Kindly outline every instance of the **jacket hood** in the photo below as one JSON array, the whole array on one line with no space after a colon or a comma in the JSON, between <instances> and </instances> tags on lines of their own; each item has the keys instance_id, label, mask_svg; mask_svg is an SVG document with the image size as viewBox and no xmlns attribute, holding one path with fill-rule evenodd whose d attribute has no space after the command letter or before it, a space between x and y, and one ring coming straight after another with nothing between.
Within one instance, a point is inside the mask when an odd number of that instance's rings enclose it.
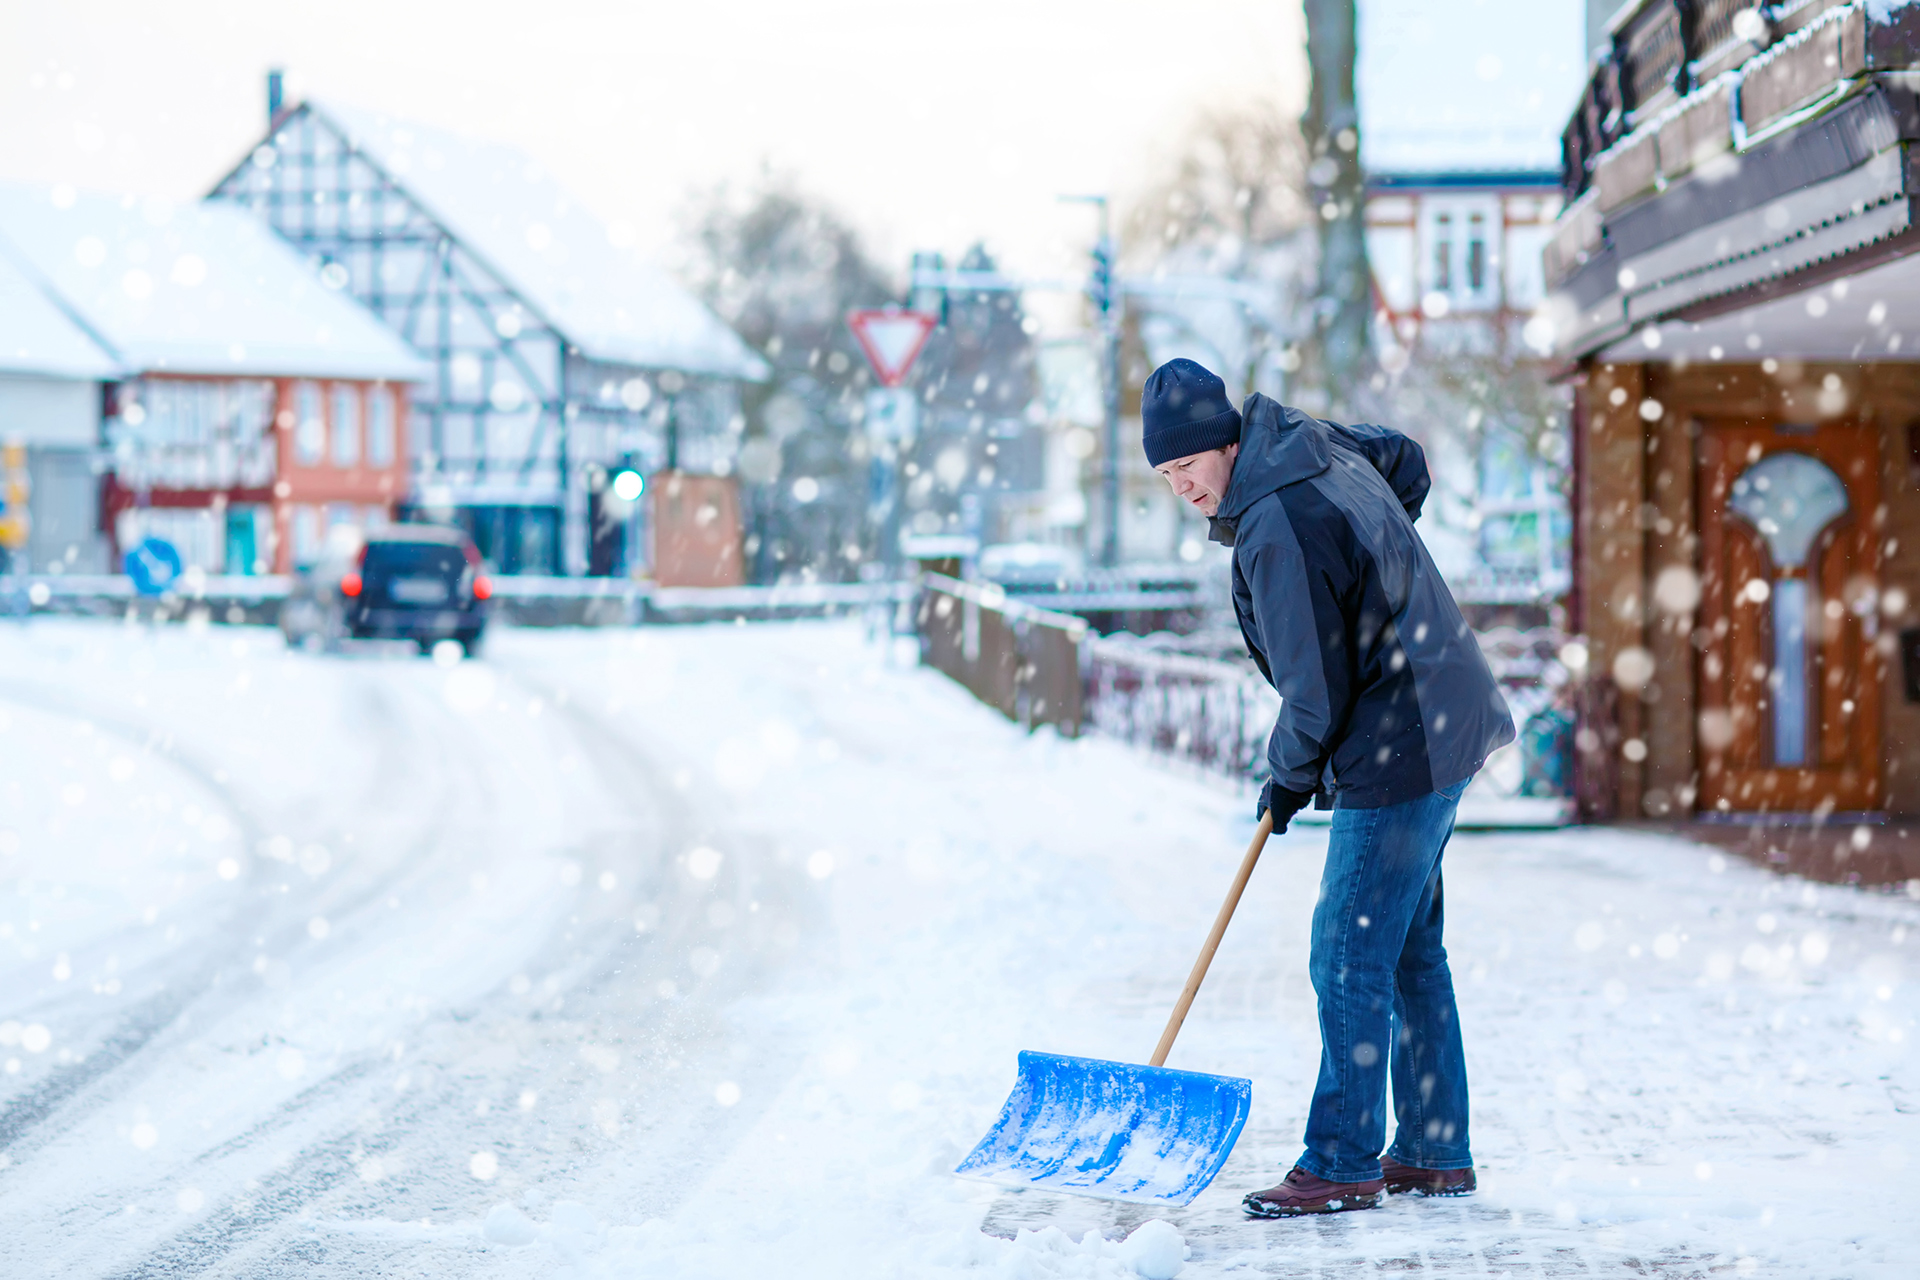
<instances>
[{"instance_id":1,"label":"jacket hood","mask_svg":"<svg viewBox=\"0 0 1920 1280\"><path fill-rule=\"evenodd\" d=\"M1259 499L1287 485L1321 474L1329 468L1332 448L1326 424L1294 408L1286 406L1258 392L1247 397L1242 409L1242 434L1229 485L1214 518L1215 530L1230 535L1240 516Z\"/></svg>"}]
</instances>

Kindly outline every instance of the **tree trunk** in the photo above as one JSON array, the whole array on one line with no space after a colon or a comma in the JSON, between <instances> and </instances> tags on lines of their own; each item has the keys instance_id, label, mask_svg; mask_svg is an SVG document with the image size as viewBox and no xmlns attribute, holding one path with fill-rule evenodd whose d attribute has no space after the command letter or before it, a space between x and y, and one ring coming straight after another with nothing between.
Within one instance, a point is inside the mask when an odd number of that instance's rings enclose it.
<instances>
[{"instance_id":1,"label":"tree trunk","mask_svg":"<svg viewBox=\"0 0 1920 1280\"><path fill-rule=\"evenodd\" d=\"M1361 383L1371 370L1368 348L1372 307L1371 280L1364 235L1364 180L1360 162L1360 124L1355 91L1357 28L1355 0L1304 0L1310 80L1309 97L1302 128L1309 155L1308 195L1318 214L1320 253L1312 375L1322 382L1330 411L1352 403L1361 391Z\"/></svg>"}]
</instances>

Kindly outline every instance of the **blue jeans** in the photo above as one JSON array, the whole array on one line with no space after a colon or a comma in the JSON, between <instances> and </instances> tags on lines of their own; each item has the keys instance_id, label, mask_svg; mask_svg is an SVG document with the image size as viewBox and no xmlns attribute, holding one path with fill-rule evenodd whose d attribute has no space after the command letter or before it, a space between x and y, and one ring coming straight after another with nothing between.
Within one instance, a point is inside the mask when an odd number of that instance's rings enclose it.
<instances>
[{"instance_id":1,"label":"blue jeans","mask_svg":"<svg viewBox=\"0 0 1920 1280\"><path fill-rule=\"evenodd\" d=\"M1428 1169L1470 1168L1467 1084L1453 987L1444 947L1441 861L1466 781L1417 800L1378 808L1337 809L1312 929L1310 975L1318 1000L1323 1052L1299 1167L1330 1182L1358 1182L1378 1178L1385 1131L1386 1089L1391 1076L1397 1130L1390 1155L1402 1163Z\"/></svg>"}]
</instances>

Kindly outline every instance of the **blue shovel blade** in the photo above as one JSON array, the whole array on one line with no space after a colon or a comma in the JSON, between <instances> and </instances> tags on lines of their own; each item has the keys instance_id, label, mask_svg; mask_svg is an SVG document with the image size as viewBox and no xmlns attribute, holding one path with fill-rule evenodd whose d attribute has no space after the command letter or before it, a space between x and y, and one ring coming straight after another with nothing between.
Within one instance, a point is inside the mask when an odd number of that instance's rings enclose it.
<instances>
[{"instance_id":1,"label":"blue shovel blade","mask_svg":"<svg viewBox=\"0 0 1920 1280\"><path fill-rule=\"evenodd\" d=\"M995 1125L955 1171L960 1177L1133 1202L1187 1205L1213 1180L1228 1157L1251 1111L1251 1080L1091 1059L1022 1051L1017 1082Z\"/></svg>"}]
</instances>

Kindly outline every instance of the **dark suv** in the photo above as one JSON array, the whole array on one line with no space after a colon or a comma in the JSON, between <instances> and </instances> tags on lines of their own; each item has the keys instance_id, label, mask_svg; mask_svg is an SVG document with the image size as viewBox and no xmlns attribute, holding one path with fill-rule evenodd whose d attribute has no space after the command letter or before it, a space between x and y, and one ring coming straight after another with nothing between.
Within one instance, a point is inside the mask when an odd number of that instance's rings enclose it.
<instances>
[{"instance_id":1,"label":"dark suv","mask_svg":"<svg viewBox=\"0 0 1920 1280\"><path fill-rule=\"evenodd\" d=\"M353 556L331 559L298 576L282 612L282 628L291 643L317 641L324 645L347 639L383 638L412 640L426 653L440 640L456 640L470 657L479 651L492 588L473 542L459 529L421 524L393 525L370 536Z\"/></svg>"}]
</instances>

